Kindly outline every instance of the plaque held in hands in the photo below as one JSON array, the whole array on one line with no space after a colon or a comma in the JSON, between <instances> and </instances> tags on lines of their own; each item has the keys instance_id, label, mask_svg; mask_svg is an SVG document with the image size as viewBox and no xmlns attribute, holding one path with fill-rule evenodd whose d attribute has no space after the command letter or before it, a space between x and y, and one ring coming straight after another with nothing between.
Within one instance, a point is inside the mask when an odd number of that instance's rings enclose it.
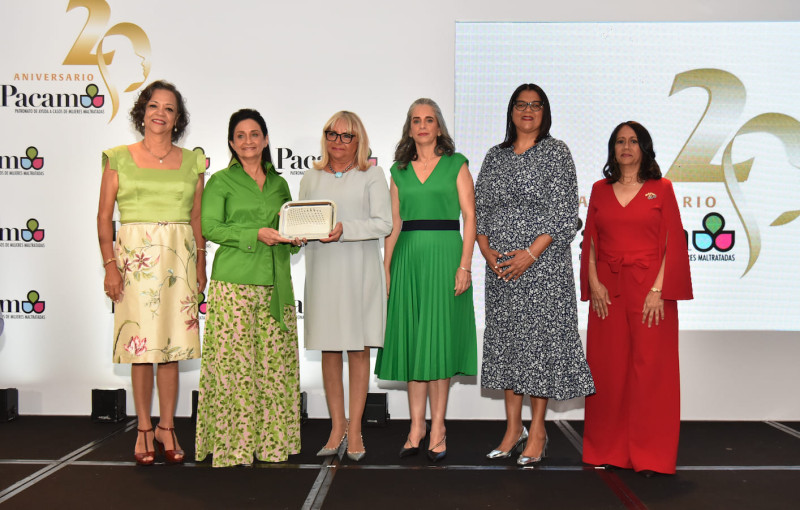
<instances>
[{"instance_id":1,"label":"plaque held in hands","mask_svg":"<svg viewBox=\"0 0 800 510\"><path fill-rule=\"evenodd\" d=\"M283 204L280 211L279 232L281 236L291 239L297 238L310 240L327 238L336 224L336 206L334 202L329 200L307 200L303 201L291 201Z\"/></svg>"}]
</instances>

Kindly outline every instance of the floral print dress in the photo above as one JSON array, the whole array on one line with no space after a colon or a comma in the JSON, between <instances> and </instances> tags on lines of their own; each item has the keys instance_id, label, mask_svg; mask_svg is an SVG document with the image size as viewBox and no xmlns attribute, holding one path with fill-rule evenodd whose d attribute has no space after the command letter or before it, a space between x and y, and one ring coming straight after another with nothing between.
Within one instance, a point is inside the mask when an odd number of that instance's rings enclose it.
<instances>
[{"instance_id":1,"label":"floral print dress","mask_svg":"<svg viewBox=\"0 0 800 510\"><path fill-rule=\"evenodd\" d=\"M117 171L119 180L117 199L121 224L116 236L115 253L124 284L123 298L115 307L115 319L113 339L113 363L162 363L200 357L196 263L197 253L193 232L189 221L198 175L205 171L205 158L200 154L184 149L181 167L176 170L152 169L136 167L127 146L120 146L103 152L103 166Z\"/></svg>"},{"instance_id":2,"label":"floral print dress","mask_svg":"<svg viewBox=\"0 0 800 510\"><path fill-rule=\"evenodd\" d=\"M515 393L562 400L593 394L595 389L578 334L576 292L571 260L570 244L576 233L578 218L578 194L576 172L570 152L564 143L551 137L547 137L522 154L516 154L512 148L493 147L486 155L477 181L476 194L477 234L488 236L490 246L501 253L527 248L539 235L548 234L553 240L536 262L515 281L499 280L487 265L485 281L486 326L484 336L481 387L500 390L512 389Z\"/></svg>"}]
</instances>

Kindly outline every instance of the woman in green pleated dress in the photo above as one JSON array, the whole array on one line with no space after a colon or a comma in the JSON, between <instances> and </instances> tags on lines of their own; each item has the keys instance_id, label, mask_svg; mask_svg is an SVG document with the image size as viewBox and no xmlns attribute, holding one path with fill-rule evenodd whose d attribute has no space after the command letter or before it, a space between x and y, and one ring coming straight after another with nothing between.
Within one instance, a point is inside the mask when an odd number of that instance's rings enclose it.
<instances>
[{"instance_id":1,"label":"woman in green pleated dress","mask_svg":"<svg viewBox=\"0 0 800 510\"><path fill-rule=\"evenodd\" d=\"M389 292L385 346L378 354L375 372L380 379L407 381L411 426L407 439L400 452L401 457L417 454L426 434L426 403L430 400L431 427L427 455L432 462L440 461L446 454L445 416L451 376L475 375L477 371L477 345L471 283L471 262L476 233L474 189L466 158L455 151L439 107L434 101L423 97L411 105L395 155L396 162L391 169L391 187L393 229L385 244L385 270ZM459 215L463 220L463 240L460 231Z\"/></svg>"}]
</instances>

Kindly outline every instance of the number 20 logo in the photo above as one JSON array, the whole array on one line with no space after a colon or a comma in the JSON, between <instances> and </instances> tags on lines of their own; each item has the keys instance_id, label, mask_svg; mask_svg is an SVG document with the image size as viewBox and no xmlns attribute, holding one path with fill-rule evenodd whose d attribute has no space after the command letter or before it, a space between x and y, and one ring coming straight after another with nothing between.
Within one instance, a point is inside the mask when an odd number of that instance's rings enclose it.
<instances>
[{"instance_id":1,"label":"number 20 logo","mask_svg":"<svg viewBox=\"0 0 800 510\"><path fill-rule=\"evenodd\" d=\"M734 74L718 69L697 69L676 74L670 95L695 87L704 88L708 94L708 101L705 111L665 176L675 182L723 182L745 230L750 248L749 261L742 277L754 266L761 249L760 233L754 217L745 207L745 201L739 183L748 180L754 158L733 165L731 156L733 144L738 136L753 133L766 133L777 137L784 145L789 163L800 169L800 122L789 116L778 113L766 113L758 115L745 122L731 138L724 150L721 165L711 164L711 160L724 143L729 132L721 126L733 126L744 110L746 95L745 86ZM784 225L796 219L800 214L800 209L782 212L769 226Z\"/></svg>"},{"instance_id":2,"label":"number 20 logo","mask_svg":"<svg viewBox=\"0 0 800 510\"><path fill-rule=\"evenodd\" d=\"M67 12L80 7L86 8L88 12L87 20L76 40L63 62L64 65L97 65L111 97L112 105L112 115L109 121L113 120L119 109L119 94L116 86L110 79L108 66L112 63L115 51L111 51L107 53L103 53L103 43L107 37L117 35L125 37L130 41L137 56L142 59L143 79L128 85L123 91L128 92L136 90L146 81L149 75L151 66L151 44L145 32L137 25L125 22L116 24L105 30L110 18L111 10L106 0L70 0L67 7Z\"/></svg>"}]
</instances>

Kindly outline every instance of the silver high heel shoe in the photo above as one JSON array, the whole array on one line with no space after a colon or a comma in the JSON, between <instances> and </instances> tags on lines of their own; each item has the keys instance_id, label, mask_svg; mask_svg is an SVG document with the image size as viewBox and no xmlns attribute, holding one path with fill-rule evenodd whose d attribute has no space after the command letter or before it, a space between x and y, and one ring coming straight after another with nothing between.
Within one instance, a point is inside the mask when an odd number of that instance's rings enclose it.
<instances>
[{"instance_id":1,"label":"silver high heel shoe","mask_svg":"<svg viewBox=\"0 0 800 510\"><path fill-rule=\"evenodd\" d=\"M497 449L493 450L485 456L489 459L509 458L520 446L524 444L528 437L528 433L527 429L523 425L523 430L520 435L517 441L509 451L504 451Z\"/></svg>"},{"instance_id":2,"label":"silver high heel shoe","mask_svg":"<svg viewBox=\"0 0 800 510\"><path fill-rule=\"evenodd\" d=\"M531 457L520 455L517 460L517 464L521 466L540 463L543 458L546 457L546 451L548 444L549 440L549 436L546 436L544 445L541 453L539 457Z\"/></svg>"},{"instance_id":3,"label":"silver high heel shoe","mask_svg":"<svg viewBox=\"0 0 800 510\"><path fill-rule=\"evenodd\" d=\"M361 461L365 456L366 450L365 452L365 448L361 451L357 452L352 452L348 450L346 452L347 457L351 460L357 462ZM363 434L361 437L362 444L363 446Z\"/></svg>"},{"instance_id":4,"label":"silver high heel shoe","mask_svg":"<svg viewBox=\"0 0 800 510\"><path fill-rule=\"evenodd\" d=\"M337 446L333 448L326 448L323 446L316 454L316 456L321 457L336 455L344 442L347 436L347 432L345 432Z\"/></svg>"}]
</instances>

